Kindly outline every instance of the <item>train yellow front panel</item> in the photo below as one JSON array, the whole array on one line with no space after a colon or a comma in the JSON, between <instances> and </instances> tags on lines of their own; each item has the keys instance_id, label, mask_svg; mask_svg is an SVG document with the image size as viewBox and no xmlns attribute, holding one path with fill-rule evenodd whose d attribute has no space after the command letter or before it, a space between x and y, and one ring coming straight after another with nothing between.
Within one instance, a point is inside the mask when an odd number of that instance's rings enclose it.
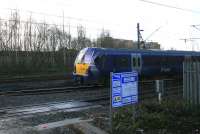
<instances>
[{"instance_id":1,"label":"train yellow front panel","mask_svg":"<svg viewBox=\"0 0 200 134\"><path fill-rule=\"evenodd\" d=\"M89 66L89 64L76 64L76 74L81 75L85 75L87 73Z\"/></svg>"}]
</instances>

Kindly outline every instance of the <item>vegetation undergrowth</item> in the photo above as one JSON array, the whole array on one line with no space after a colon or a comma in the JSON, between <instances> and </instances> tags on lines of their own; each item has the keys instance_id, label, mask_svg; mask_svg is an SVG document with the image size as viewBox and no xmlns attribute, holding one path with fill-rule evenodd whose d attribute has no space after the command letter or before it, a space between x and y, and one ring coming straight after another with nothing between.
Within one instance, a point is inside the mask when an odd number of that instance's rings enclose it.
<instances>
[{"instance_id":1,"label":"vegetation undergrowth","mask_svg":"<svg viewBox=\"0 0 200 134\"><path fill-rule=\"evenodd\" d=\"M164 101L160 104L156 102L150 102L141 104L137 104L135 107L135 112L133 112L133 106L129 106L115 110L114 114L113 115L113 133L116 134L123 134L121 133L128 134L138 133L151 134L184 134L199 133L200 127L200 106L191 106L188 104L182 101Z\"/></svg>"}]
</instances>

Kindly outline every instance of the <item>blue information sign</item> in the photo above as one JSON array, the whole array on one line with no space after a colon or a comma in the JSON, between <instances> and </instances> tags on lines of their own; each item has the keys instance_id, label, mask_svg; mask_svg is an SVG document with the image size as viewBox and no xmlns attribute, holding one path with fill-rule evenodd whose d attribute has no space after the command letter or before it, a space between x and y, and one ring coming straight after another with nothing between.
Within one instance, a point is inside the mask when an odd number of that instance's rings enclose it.
<instances>
[{"instance_id":1,"label":"blue information sign","mask_svg":"<svg viewBox=\"0 0 200 134\"><path fill-rule=\"evenodd\" d=\"M125 72L121 73L112 73L111 77L112 81L111 85L112 95L112 107L120 107L125 105L137 103L138 101L138 72Z\"/></svg>"}]
</instances>

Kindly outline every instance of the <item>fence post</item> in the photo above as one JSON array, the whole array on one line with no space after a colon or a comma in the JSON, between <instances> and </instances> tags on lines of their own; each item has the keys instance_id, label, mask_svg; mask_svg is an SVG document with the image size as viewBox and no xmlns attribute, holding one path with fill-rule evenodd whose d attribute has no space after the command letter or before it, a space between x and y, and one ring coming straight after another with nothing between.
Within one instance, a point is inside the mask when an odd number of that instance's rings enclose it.
<instances>
[{"instance_id":1,"label":"fence post","mask_svg":"<svg viewBox=\"0 0 200 134\"><path fill-rule=\"evenodd\" d=\"M109 114L109 120L110 130L111 134L112 134L113 130L113 126L112 128L113 125L112 120L113 115L112 104L112 85L113 87L112 83L113 85L112 80L113 72L110 72L110 107L109 111L110 109Z\"/></svg>"},{"instance_id":2,"label":"fence post","mask_svg":"<svg viewBox=\"0 0 200 134\"><path fill-rule=\"evenodd\" d=\"M186 72L185 67L186 69L185 62L183 62L183 98L186 98L186 87L187 85L185 81L186 76Z\"/></svg>"},{"instance_id":3,"label":"fence post","mask_svg":"<svg viewBox=\"0 0 200 134\"><path fill-rule=\"evenodd\" d=\"M158 99L159 103L161 103L163 94L164 92L164 81L162 80L156 80L156 91L158 95Z\"/></svg>"},{"instance_id":4,"label":"fence post","mask_svg":"<svg viewBox=\"0 0 200 134\"><path fill-rule=\"evenodd\" d=\"M197 84L198 93L197 91L198 95L197 93L198 97L197 96L198 99L198 104L200 104L200 85L198 81L197 83L198 85ZM200 68L199 70L200 66L200 63L198 61L197 66L198 70L197 71L197 81L200 79Z\"/></svg>"}]
</instances>

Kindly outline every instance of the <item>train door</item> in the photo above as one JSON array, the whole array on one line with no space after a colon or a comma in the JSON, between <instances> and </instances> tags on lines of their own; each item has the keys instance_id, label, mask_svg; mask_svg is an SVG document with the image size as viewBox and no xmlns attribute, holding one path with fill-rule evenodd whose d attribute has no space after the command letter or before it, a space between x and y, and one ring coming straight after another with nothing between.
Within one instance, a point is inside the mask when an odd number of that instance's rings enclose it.
<instances>
[{"instance_id":1,"label":"train door","mask_svg":"<svg viewBox=\"0 0 200 134\"><path fill-rule=\"evenodd\" d=\"M192 56L191 55L187 55L184 57L184 61L192 61Z\"/></svg>"},{"instance_id":2,"label":"train door","mask_svg":"<svg viewBox=\"0 0 200 134\"><path fill-rule=\"evenodd\" d=\"M140 72L141 70L142 65L141 54L136 54L138 53L134 54L136 53L132 54L131 55L131 68L132 70L136 70L136 71Z\"/></svg>"}]
</instances>

